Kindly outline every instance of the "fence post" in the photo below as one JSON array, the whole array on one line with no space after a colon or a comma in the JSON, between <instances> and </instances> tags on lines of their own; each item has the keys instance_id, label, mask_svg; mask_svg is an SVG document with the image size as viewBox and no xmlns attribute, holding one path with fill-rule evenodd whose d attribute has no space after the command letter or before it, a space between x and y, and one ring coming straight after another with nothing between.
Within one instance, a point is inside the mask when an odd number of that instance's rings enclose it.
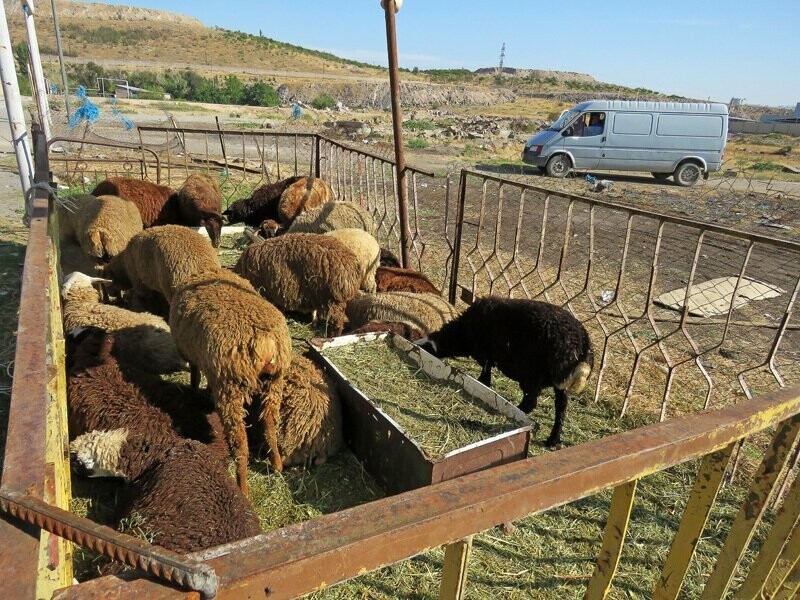
<instances>
[{"instance_id":1,"label":"fence post","mask_svg":"<svg viewBox=\"0 0 800 600\"><path fill-rule=\"evenodd\" d=\"M464 597L469 559L471 554L473 537L470 536L456 542L446 545L442 577L439 600L460 600Z\"/></svg>"},{"instance_id":2,"label":"fence post","mask_svg":"<svg viewBox=\"0 0 800 600\"><path fill-rule=\"evenodd\" d=\"M461 247L466 191L466 172L462 169L460 177L458 200L456 219L452 269L450 279L448 300L451 304L455 304L456 300L456 293Z\"/></svg>"}]
</instances>

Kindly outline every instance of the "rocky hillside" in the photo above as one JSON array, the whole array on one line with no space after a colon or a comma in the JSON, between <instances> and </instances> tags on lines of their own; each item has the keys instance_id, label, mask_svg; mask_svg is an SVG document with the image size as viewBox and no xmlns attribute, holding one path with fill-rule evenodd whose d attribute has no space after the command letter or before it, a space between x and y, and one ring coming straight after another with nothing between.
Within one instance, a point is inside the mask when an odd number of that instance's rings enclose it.
<instances>
[{"instance_id":1,"label":"rocky hillside","mask_svg":"<svg viewBox=\"0 0 800 600\"><path fill-rule=\"evenodd\" d=\"M205 27L200 21L188 16L161 10L157 10L138 7L58 0L56 5L60 19L80 19L88 21L96 21L152 22L167 23L195 27ZM43 0L36 3L37 14L50 19L52 14L50 2ZM21 3L13 0L3 0L7 15L21 13Z\"/></svg>"}]
</instances>

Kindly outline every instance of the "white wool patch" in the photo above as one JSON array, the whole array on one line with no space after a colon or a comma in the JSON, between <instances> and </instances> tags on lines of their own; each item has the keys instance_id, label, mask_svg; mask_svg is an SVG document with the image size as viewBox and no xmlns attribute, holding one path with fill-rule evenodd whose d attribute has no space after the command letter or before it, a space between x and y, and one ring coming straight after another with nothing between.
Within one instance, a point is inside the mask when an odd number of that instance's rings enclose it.
<instances>
[{"instance_id":1,"label":"white wool patch","mask_svg":"<svg viewBox=\"0 0 800 600\"><path fill-rule=\"evenodd\" d=\"M85 469L89 477L125 477L125 473L119 471L118 466L120 454L123 446L127 440L129 430L121 428L112 430L95 430L79 436L70 443L70 453Z\"/></svg>"}]
</instances>

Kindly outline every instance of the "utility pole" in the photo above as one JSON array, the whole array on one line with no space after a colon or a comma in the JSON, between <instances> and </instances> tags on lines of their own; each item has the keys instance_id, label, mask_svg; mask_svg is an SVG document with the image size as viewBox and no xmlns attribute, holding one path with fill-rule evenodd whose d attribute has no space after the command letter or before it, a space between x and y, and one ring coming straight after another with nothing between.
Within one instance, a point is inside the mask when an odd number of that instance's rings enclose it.
<instances>
[{"instance_id":1,"label":"utility pole","mask_svg":"<svg viewBox=\"0 0 800 600\"><path fill-rule=\"evenodd\" d=\"M47 140L51 139L51 118L47 95L47 91L42 68L37 35L34 23L34 14L35 10L33 0L22 0L22 6L28 40L30 62L33 75L33 89L42 129Z\"/></svg>"},{"instance_id":2,"label":"utility pole","mask_svg":"<svg viewBox=\"0 0 800 600\"><path fill-rule=\"evenodd\" d=\"M503 42L501 49L501 51L499 61L499 67L498 71L501 72L503 71L504 62L505 54L505 42Z\"/></svg>"},{"instance_id":3,"label":"utility pole","mask_svg":"<svg viewBox=\"0 0 800 600\"><path fill-rule=\"evenodd\" d=\"M60 31L55 3L55 0L51 0L52 10L56 41L58 55L60 68L67 120L68 123L71 119L71 116L69 102L69 92L67 82L67 78L65 69Z\"/></svg>"},{"instance_id":4,"label":"utility pole","mask_svg":"<svg viewBox=\"0 0 800 600\"><path fill-rule=\"evenodd\" d=\"M34 170L32 164L29 136L26 127L18 83L5 9L4 4L0 16L0 75L8 118L23 194L27 197L28 190L32 187ZM27 201L26 202L26 218L31 217Z\"/></svg>"}]
</instances>

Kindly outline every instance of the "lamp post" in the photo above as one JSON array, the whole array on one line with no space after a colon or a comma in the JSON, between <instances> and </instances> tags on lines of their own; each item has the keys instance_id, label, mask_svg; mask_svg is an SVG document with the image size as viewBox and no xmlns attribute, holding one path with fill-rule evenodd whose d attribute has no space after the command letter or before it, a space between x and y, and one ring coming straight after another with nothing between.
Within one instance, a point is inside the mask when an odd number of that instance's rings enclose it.
<instances>
[{"instance_id":1,"label":"lamp post","mask_svg":"<svg viewBox=\"0 0 800 600\"><path fill-rule=\"evenodd\" d=\"M397 175L397 186L398 208L400 224L401 260L404 268L410 267L409 252L409 241L410 237L408 219L406 168L404 157L402 131L402 114L400 100L400 94L399 77L395 23L395 14L401 7L404 0L381 0L381 6L384 10L385 16L389 71L395 156Z\"/></svg>"}]
</instances>

